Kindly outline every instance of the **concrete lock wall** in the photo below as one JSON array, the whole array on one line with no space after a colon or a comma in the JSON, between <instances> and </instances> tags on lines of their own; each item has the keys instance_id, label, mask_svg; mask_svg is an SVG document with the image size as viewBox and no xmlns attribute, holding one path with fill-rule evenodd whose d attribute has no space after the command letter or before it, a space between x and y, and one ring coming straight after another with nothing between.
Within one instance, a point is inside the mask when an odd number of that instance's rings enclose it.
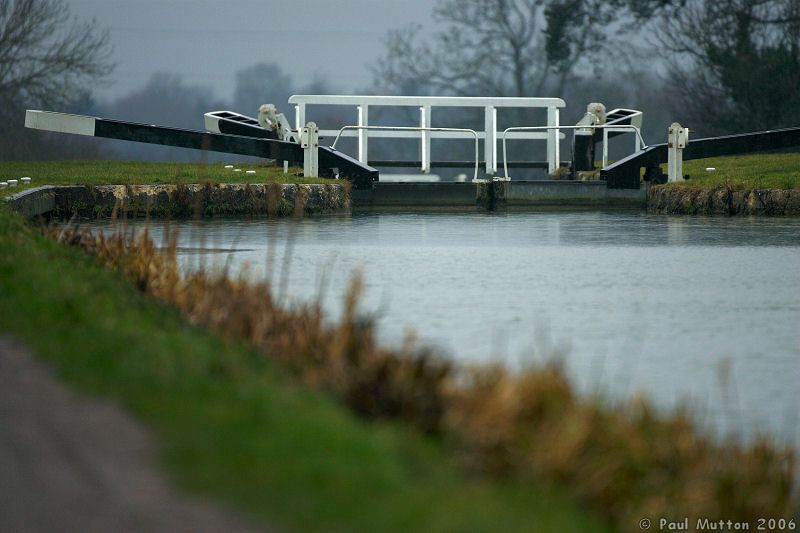
<instances>
[{"instance_id":1,"label":"concrete lock wall","mask_svg":"<svg viewBox=\"0 0 800 533\"><path fill-rule=\"evenodd\" d=\"M448 209L491 209L553 207L621 207L642 208L646 207L647 193L646 185L637 190L607 189L605 182L585 182L543 180L539 181L506 181L453 183L449 182L423 183L377 183L373 189L368 191L353 191L353 206L357 209L427 208Z\"/></svg>"},{"instance_id":2,"label":"concrete lock wall","mask_svg":"<svg viewBox=\"0 0 800 533\"><path fill-rule=\"evenodd\" d=\"M641 189L608 189L605 182L599 181L590 182L542 180L544 181L518 181L496 182L495 202L497 207L504 206L510 208L516 207L549 206L556 207L565 206L630 207L645 208L647 199L647 184L643 184Z\"/></svg>"}]
</instances>

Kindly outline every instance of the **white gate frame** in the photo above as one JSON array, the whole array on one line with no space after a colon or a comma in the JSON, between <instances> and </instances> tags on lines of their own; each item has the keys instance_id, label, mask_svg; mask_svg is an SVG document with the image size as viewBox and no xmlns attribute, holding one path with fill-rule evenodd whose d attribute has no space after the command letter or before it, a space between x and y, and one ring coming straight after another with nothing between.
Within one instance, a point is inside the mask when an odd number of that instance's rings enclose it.
<instances>
[{"instance_id":1,"label":"white gate frame","mask_svg":"<svg viewBox=\"0 0 800 533\"><path fill-rule=\"evenodd\" d=\"M496 175L498 169L497 144L498 140L497 119L497 108L547 108L547 131L521 131L508 134L508 139L523 139L547 141L548 172L553 172L558 168L560 161L559 141L565 136L559 132L559 109L565 107L565 102L559 98L475 97L387 96L345 95L292 95L288 102L295 105L295 127L299 129L305 126L307 105L339 105L356 107L358 129L342 131L342 136L358 137L358 160L368 165L368 147L369 137L420 139L421 170L425 173L431 172L431 138L452 139L462 138L470 133L457 131L447 131L443 128L432 128L431 117L433 107L484 108L484 130L477 132L478 137L484 140L484 155L487 175ZM369 126L369 106L398 107L418 107L420 112L420 127L412 130L386 130L370 131ZM335 137L339 131L326 129L319 132L321 137Z\"/></svg>"}]
</instances>

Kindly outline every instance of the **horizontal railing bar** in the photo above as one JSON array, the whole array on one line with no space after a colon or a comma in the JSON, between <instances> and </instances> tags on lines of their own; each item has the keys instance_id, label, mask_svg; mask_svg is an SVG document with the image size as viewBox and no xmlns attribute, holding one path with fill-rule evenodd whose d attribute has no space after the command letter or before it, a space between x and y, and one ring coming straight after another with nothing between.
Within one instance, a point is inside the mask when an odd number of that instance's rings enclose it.
<instances>
[{"instance_id":1,"label":"horizontal railing bar","mask_svg":"<svg viewBox=\"0 0 800 533\"><path fill-rule=\"evenodd\" d=\"M361 105L384 106L428 106L455 107L509 107L528 108L565 107L565 102L562 98L514 97L436 97L414 96L384 96L362 95L293 95L287 100L291 104L322 105Z\"/></svg>"},{"instance_id":2,"label":"horizontal railing bar","mask_svg":"<svg viewBox=\"0 0 800 533\"><path fill-rule=\"evenodd\" d=\"M419 139L421 134L415 131L381 131L374 133L370 133L370 137L379 138L398 138ZM517 133L511 133L506 137L510 140L544 140L548 138L548 133L530 132L521 132ZM472 135L466 132L429 132L430 137L436 139L462 139L472 137ZM338 130L320 130L320 137L334 137L338 134ZM347 130L341 133L341 137L358 137L358 131ZM485 138L485 132L476 132L480 140ZM558 135L563 141L565 134L561 133Z\"/></svg>"},{"instance_id":3,"label":"horizontal railing bar","mask_svg":"<svg viewBox=\"0 0 800 533\"><path fill-rule=\"evenodd\" d=\"M636 134L640 141L643 148L648 148L641 134L640 128L632 125L602 124L596 125L584 125L534 126L508 127L502 133L502 138L511 138L507 136L513 132L519 133L525 131L550 130L554 129L559 130L563 129L570 130L595 129L604 129L610 131L628 131Z\"/></svg>"},{"instance_id":4,"label":"horizontal railing bar","mask_svg":"<svg viewBox=\"0 0 800 533\"><path fill-rule=\"evenodd\" d=\"M375 167L421 167L421 161L382 160L369 160L368 165ZM431 167L444 168L470 168L474 166L474 161L430 161ZM510 168L548 168L548 161L509 161L506 165ZM561 166L569 166L571 162L562 162ZM479 161L479 165L485 165L485 161Z\"/></svg>"}]
</instances>

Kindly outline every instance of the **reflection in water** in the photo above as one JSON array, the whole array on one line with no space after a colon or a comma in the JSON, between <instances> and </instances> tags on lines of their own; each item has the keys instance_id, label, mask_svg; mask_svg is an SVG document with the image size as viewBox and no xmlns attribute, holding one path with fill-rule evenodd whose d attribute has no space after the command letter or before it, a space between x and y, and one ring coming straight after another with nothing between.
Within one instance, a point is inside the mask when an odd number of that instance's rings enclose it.
<instances>
[{"instance_id":1,"label":"reflection in water","mask_svg":"<svg viewBox=\"0 0 800 533\"><path fill-rule=\"evenodd\" d=\"M293 300L309 300L323 293L325 306L335 319L352 272L361 268L367 285L362 309L381 315L379 334L387 342L399 342L409 329L456 359L469 361L499 358L516 365L560 353L579 386L618 398L643 389L662 406L688 401L697 416L715 431L747 436L766 430L799 443L797 388L800 372L800 220L772 218L670 217L633 213L575 213L443 214L369 214L293 220L210 220L179 223L179 246L193 250L180 256L183 268L194 269L229 263L230 273L246 267L248 276L268 277ZM163 240L164 224L155 221L150 229L157 241ZM197 248L236 249L235 253L197 253Z\"/></svg>"},{"instance_id":2,"label":"reflection in water","mask_svg":"<svg viewBox=\"0 0 800 533\"><path fill-rule=\"evenodd\" d=\"M684 246L690 243L688 236L687 227L688 220L686 218L672 217L667 220L668 240L668 245L679 246Z\"/></svg>"}]
</instances>

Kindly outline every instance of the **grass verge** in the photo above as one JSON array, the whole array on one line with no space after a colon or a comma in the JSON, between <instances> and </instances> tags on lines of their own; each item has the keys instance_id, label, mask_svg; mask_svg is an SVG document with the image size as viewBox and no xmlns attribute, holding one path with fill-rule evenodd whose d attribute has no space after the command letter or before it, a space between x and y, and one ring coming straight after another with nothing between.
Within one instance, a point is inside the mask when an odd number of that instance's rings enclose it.
<instances>
[{"instance_id":1,"label":"grass verge","mask_svg":"<svg viewBox=\"0 0 800 533\"><path fill-rule=\"evenodd\" d=\"M252 347L231 337L226 340L186 321L175 308L147 297L119 274L78 249L65 247L28 226L21 218L0 205L0 332L17 337L53 364L63 378L82 389L121 402L157 433L160 440L163 460L170 476L185 488L217 498L250 513L267 524L302 531L603 531L609 528L558 491L529 480L497 480L461 475L438 441L400 424L369 422L351 414L327 394L302 388L281 364L266 358Z\"/></svg>"},{"instance_id":2,"label":"grass verge","mask_svg":"<svg viewBox=\"0 0 800 533\"><path fill-rule=\"evenodd\" d=\"M0 181L11 179L18 179L25 176L32 178L31 186L46 185L123 185L146 184L185 184L204 183L210 181L220 183L249 183L253 184L274 183L336 183L336 180L317 178L305 178L297 176L298 169L290 169L289 174L283 174L283 167L264 163L240 163L235 165L241 172L224 168L224 163L188 163L98 160L100 161L22 161L0 162ZM2 191L7 193L22 190L17 188ZM246 170L254 170L255 174L247 174Z\"/></svg>"},{"instance_id":3,"label":"grass verge","mask_svg":"<svg viewBox=\"0 0 800 533\"><path fill-rule=\"evenodd\" d=\"M667 187L684 187L708 189L724 186L734 190L753 189L800 189L800 153L777 153L775 154L758 154L720 157L685 161L683 165L683 172L691 176L690 180L668 184ZM715 168L715 171L706 171L705 168ZM666 171L666 165L662 165L662 170Z\"/></svg>"}]
</instances>

